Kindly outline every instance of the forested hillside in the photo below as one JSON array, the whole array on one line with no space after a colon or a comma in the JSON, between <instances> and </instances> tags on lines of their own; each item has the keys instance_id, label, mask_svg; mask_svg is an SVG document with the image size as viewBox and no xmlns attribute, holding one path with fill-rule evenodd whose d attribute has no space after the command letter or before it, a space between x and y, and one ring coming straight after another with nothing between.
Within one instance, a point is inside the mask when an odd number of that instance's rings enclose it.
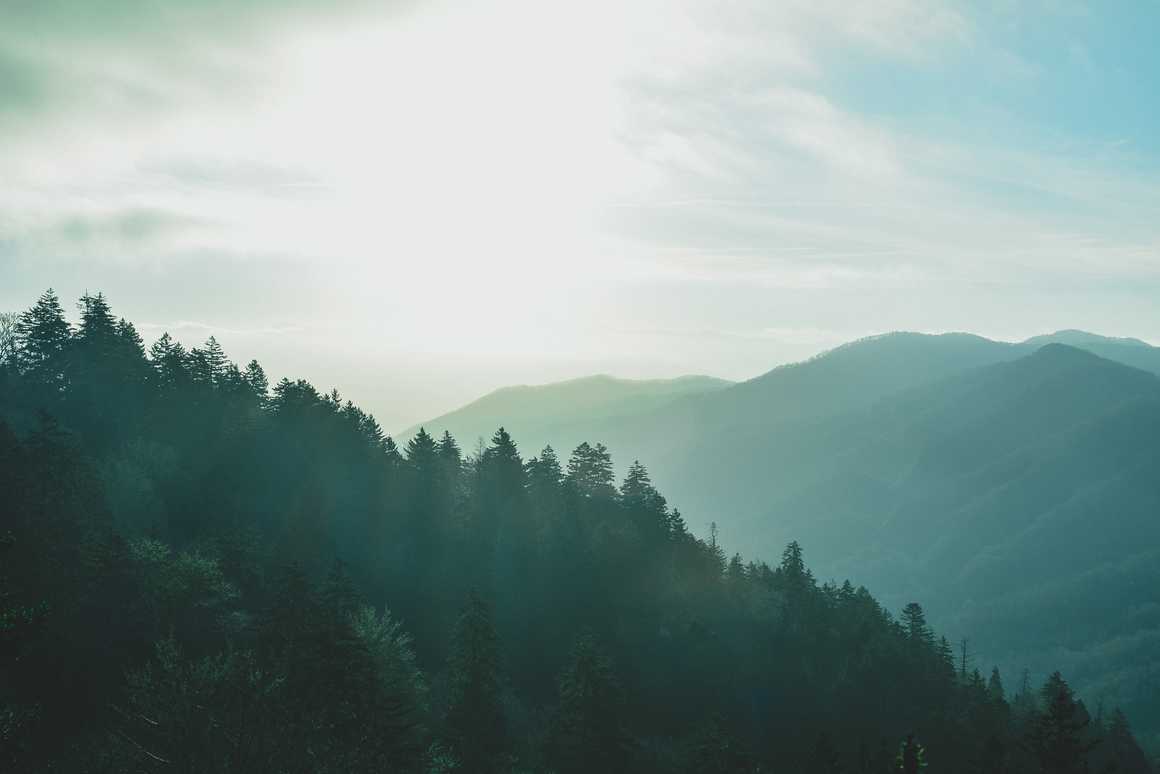
<instances>
[{"instance_id":1,"label":"forested hillside","mask_svg":"<svg viewBox=\"0 0 1160 774\"><path fill-rule=\"evenodd\" d=\"M968 335L893 334L862 340L712 394L694 396L596 429L611 447L648 460L657 484L686 506L697 529L721 512L722 543L768 554L793 538L809 546L814 568L823 579L857 576L894 608L920 595L931 604L932 619L955 640L970 637L970 652L982 662L1044 674L1063 665L1088 702L1128 706L1150 748L1160 751L1160 437L1160 350L1142 342L1064 331L1013 345Z\"/></svg>"},{"instance_id":2,"label":"forested hillside","mask_svg":"<svg viewBox=\"0 0 1160 774\"><path fill-rule=\"evenodd\" d=\"M501 427L478 453L464 454L455 438L419 432L400 447L351 401L286 378L271 387L260 364L234 365L215 340L188 349L166 335L146 348L130 322L116 319L102 296L84 296L75 328L50 290L0 333L0 765L15 772L818 772L1007 772L1011 774L1151 771L1121 711L1079 702L1059 672L1033 686L1026 675L958 661L955 648L930 628L918 596L893 616L860 585L819 583L792 541L772 564L723 552L714 530L696 536L636 462L617 486L611 456L595 436L564 458L549 447L529 454ZM727 524L732 514L723 506L697 516Z\"/></svg>"}]
</instances>

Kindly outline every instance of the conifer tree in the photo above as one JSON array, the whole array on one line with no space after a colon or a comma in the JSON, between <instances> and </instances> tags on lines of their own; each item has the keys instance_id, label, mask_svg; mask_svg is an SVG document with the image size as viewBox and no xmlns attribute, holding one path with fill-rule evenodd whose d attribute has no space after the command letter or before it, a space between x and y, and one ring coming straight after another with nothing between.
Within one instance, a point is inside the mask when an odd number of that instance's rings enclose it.
<instances>
[{"instance_id":1,"label":"conifer tree","mask_svg":"<svg viewBox=\"0 0 1160 774\"><path fill-rule=\"evenodd\" d=\"M242 374L243 379L260 402L264 403L268 399L269 386L268 379L264 370L256 359L252 359L247 365Z\"/></svg>"},{"instance_id":2,"label":"conifer tree","mask_svg":"<svg viewBox=\"0 0 1160 774\"><path fill-rule=\"evenodd\" d=\"M449 482L456 481L460 475L463 463L463 455L459 445L449 431L445 430L437 445L437 454L442 463L444 475Z\"/></svg>"},{"instance_id":3,"label":"conifer tree","mask_svg":"<svg viewBox=\"0 0 1160 774\"><path fill-rule=\"evenodd\" d=\"M992 668L993 669L987 685L987 690L991 700L997 704L1005 704L1006 700L1004 688L998 666Z\"/></svg>"},{"instance_id":4,"label":"conifer tree","mask_svg":"<svg viewBox=\"0 0 1160 774\"><path fill-rule=\"evenodd\" d=\"M908 638L912 643L930 645L933 640L933 635L926 621L925 614L920 604L916 602L911 602L905 606L902 612L902 624Z\"/></svg>"},{"instance_id":5,"label":"conifer tree","mask_svg":"<svg viewBox=\"0 0 1160 774\"><path fill-rule=\"evenodd\" d=\"M450 664L451 700L446 719L446 725L449 741L466 770L484 773L496 770L507 744L505 723L500 698L499 654L496 634L487 605L473 591L458 621L453 638Z\"/></svg>"},{"instance_id":6,"label":"conifer tree","mask_svg":"<svg viewBox=\"0 0 1160 774\"><path fill-rule=\"evenodd\" d=\"M579 774L589 772L621 772L627 770L627 739L621 720L622 697L620 686L609 659L591 635L584 635L578 640L559 682L559 706L553 733L553 761L563 774Z\"/></svg>"},{"instance_id":7,"label":"conifer tree","mask_svg":"<svg viewBox=\"0 0 1160 774\"><path fill-rule=\"evenodd\" d=\"M158 385L164 390L170 390L183 386L188 379L187 361L187 354L182 345L171 337L166 331L150 348L149 352L151 364L155 370Z\"/></svg>"},{"instance_id":8,"label":"conifer tree","mask_svg":"<svg viewBox=\"0 0 1160 774\"><path fill-rule=\"evenodd\" d=\"M1059 672L1055 672L1048 679L1041 690L1043 709L1033 720L1029 733L1029 744L1035 755L1043 774L1086 774L1088 767L1088 753L1092 745L1085 740L1084 733L1089 721L1081 707L1075 699L1071 689Z\"/></svg>"},{"instance_id":9,"label":"conifer tree","mask_svg":"<svg viewBox=\"0 0 1160 774\"><path fill-rule=\"evenodd\" d=\"M1111 759L1111 763L1119 774L1150 774L1150 767L1146 755L1141 748L1132 733L1127 718L1117 706L1113 712L1108 727L1107 735L1108 753Z\"/></svg>"},{"instance_id":10,"label":"conifer tree","mask_svg":"<svg viewBox=\"0 0 1160 774\"><path fill-rule=\"evenodd\" d=\"M783 551L780 567L780 571L784 579L791 585L805 583L808 571L805 566L801 547L797 541L791 541Z\"/></svg>"},{"instance_id":11,"label":"conifer tree","mask_svg":"<svg viewBox=\"0 0 1160 774\"><path fill-rule=\"evenodd\" d=\"M210 381L216 385L220 383L225 373L226 367L229 362L222 347L215 336L211 335L207 340L202 350Z\"/></svg>"},{"instance_id":12,"label":"conifer tree","mask_svg":"<svg viewBox=\"0 0 1160 774\"><path fill-rule=\"evenodd\" d=\"M10 369L15 370L17 366L17 341L16 326L19 318L17 314L3 311L0 315L0 369Z\"/></svg>"},{"instance_id":13,"label":"conifer tree","mask_svg":"<svg viewBox=\"0 0 1160 774\"><path fill-rule=\"evenodd\" d=\"M610 500L615 498L617 493L614 484L613 467L610 454L603 444L591 445L587 442L581 442L573 452L567 464L567 481L575 491L585 497Z\"/></svg>"},{"instance_id":14,"label":"conifer tree","mask_svg":"<svg viewBox=\"0 0 1160 774\"><path fill-rule=\"evenodd\" d=\"M15 328L17 347L17 361L21 370L37 383L57 391L63 389L65 382L65 356L72 335L71 327L66 320L58 297L51 288L41 296L33 307L20 315Z\"/></svg>"},{"instance_id":15,"label":"conifer tree","mask_svg":"<svg viewBox=\"0 0 1160 774\"><path fill-rule=\"evenodd\" d=\"M117 325L108 303L102 293L91 295L87 293L82 296L78 305L81 313L81 322L76 334L76 341L105 352L115 339L117 332Z\"/></svg>"}]
</instances>

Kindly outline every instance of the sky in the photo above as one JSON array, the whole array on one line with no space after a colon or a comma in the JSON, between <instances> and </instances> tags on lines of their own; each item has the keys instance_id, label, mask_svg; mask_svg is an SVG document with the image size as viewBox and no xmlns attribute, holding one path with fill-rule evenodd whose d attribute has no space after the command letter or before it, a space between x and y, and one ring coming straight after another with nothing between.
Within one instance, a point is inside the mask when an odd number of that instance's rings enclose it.
<instances>
[{"instance_id":1,"label":"sky","mask_svg":"<svg viewBox=\"0 0 1160 774\"><path fill-rule=\"evenodd\" d=\"M705 373L739 380L864 335L894 330L965 331L1011 340L1066 327L1160 342L1160 51L1160 0L974 0L488 0L0 0L0 311L20 311L51 285L70 306L85 291L99 291L151 341L166 330L191 346L214 334L235 360L259 359L273 377L303 377L352 398L393 430L438 415L503 384L536 383L600 372L635 378Z\"/></svg>"}]
</instances>

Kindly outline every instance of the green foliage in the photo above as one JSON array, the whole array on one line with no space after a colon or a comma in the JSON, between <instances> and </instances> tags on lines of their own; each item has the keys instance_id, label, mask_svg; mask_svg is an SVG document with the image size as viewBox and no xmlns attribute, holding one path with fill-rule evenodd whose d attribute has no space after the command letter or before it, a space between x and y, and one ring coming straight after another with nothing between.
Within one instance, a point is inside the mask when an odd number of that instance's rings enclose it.
<instances>
[{"instance_id":1,"label":"green foliage","mask_svg":"<svg viewBox=\"0 0 1160 774\"><path fill-rule=\"evenodd\" d=\"M937 639L917 602L903 611L901 625L861 586L817 582L795 541L776 566L725 554L713 531L703 541L657 490L643 464L633 463L617 491L607 448L582 443L564 470L551 446L525 462L513 437L503 429L466 460L453 436L416 435L400 449L367 412L302 380L281 379L271 390L257 362L239 370L214 341L189 351L166 334L145 353L132 325L115 319L103 296L85 296L80 329L72 332L51 293L22 319L14 344L20 355L0 380L0 763L5 771L399 772L778 771L789 767L882 773L892 767L894 741L911 732L928 744L939 772L1029 774L1073 731L1083 751L1097 736L1105 740L1088 758L1140 774L1138 747L1122 714L1107 726L1071 727L1085 715L1076 701L1069 716L1057 686L1040 703L1026 679L1008 707L999 676L956 679L949 644Z\"/></svg>"},{"instance_id":2,"label":"green foliage","mask_svg":"<svg viewBox=\"0 0 1160 774\"><path fill-rule=\"evenodd\" d=\"M468 771L486 772L496 770L507 745L505 724L500 698L499 654L496 634L486 605L478 595L472 592L456 626L449 669L451 698L446 720L449 738L460 761Z\"/></svg>"},{"instance_id":3,"label":"green foliage","mask_svg":"<svg viewBox=\"0 0 1160 774\"><path fill-rule=\"evenodd\" d=\"M609 658L591 635L583 635L574 647L569 661L559 679L559 707L553 731L551 758L560 772L617 772L626 770L628 762L628 738L622 724L622 691Z\"/></svg>"}]
</instances>

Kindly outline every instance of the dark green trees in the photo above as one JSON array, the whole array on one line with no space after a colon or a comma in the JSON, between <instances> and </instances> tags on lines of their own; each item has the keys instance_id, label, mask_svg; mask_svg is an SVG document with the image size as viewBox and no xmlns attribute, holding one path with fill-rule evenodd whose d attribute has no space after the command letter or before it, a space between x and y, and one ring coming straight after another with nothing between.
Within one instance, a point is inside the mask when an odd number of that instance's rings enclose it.
<instances>
[{"instance_id":1,"label":"dark green trees","mask_svg":"<svg viewBox=\"0 0 1160 774\"><path fill-rule=\"evenodd\" d=\"M903 608L901 622L908 639L913 643L925 645L931 644L933 640L933 635L927 623L925 614L920 604L912 601Z\"/></svg>"},{"instance_id":2,"label":"dark green trees","mask_svg":"<svg viewBox=\"0 0 1160 774\"><path fill-rule=\"evenodd\" d=\"M1093 773L1112 762L1128 774L1146 774L1126 719L1090 723L1059 677L1041 699L1025 680L1008 706L1002 679L955 668L950 645L934 636L917 602L895 620L863 587L815 581L796 542L789 545L776 566L726 553L714 529L702 540L666 502L639 462L615 489L608 449L582 443L564 470L551 446L525 462L506 430L466 459L454 437L419 434L400 449L371 416L333 391L325 394L304 380L281 379L273 388L256 360L240 370L213 340L191 352L164 335L144 354L132 325L116 319L102 295L85 296L78 330L71 330L54 296L45 294L7 347L21 355L0 374L0 768L6 771L379 772L737 772L809 770L882 774L894 768L897 740L911 729L927 746L939 774L1029 774L1065 764L1101 736L1088 758ZM914 745L898 765L921 764Z\"/></svg>"},{"instance_id":3,"label":"dark green trees","mask_svg":"<svg viewBox=\"0 0 1160 774\"><path fill-rule=\"evenodd\" d=\"M1121 774L1146 774L1152 770L1145 753L1140 747L1132 733L1126 716L1117 708L1113 713L1107 729L1105 740L1106 749L1102 751L1104 755L1109 761L1112 770Z\"/></svg>"},{"instance_id":4,"label":"dark green trees","mask_svg":"<svg viewBox=\"0 0 1160 774\"><path fill-rule=\"evenodd\" d=\"M585 497L600 499L613 499L616 495L612 462L610 454L603 444L592 446L587 442L582 442L573 452L567 464L567 483L577 492Z\"/></svg>"},{"instance_id":5,"label":"dark green trees","mask_svg":"<svg viewBox=\"0 0 1160 774\"><path fill-rule=\"evenodd\" d=\"M66 320L58 297L50 287L38 300L34 306L19 317L15 330L17 338L16 357L20 369L33 380L43 385L51 385L58 388L63 386L63 358L70 342L71 328Z\"/></svg>"},{"instance_id":6,"label":"dark green trees","mask_svg":"<svg viewBox=\"0 0 1160 774\"><path fill-rule=\"evenodd\" d=\"M471 593L458 621L453 640L449 672L450 686L450 703L446 719L448 737L465 770L484 773L498 770L507 745L506 730L500 696L499 650L496 635L487 606L477 594Z\"/></svg>"},{"instance_id":7,"label":"dark green trees","mask_svg":"<svg viewBox=\"0 0 1160 774\"><path fill-rule=\"evenodd\" d=\"M1028 735L1028 743L1043 774L1085 774L1088 770L1088 754L1093 745L1087 738L1085 732L1090 721L1085 709L1075 699L1071 688L1058 672L1054 672L1041 690L1043 706L1041 712L1033 719Z\"/></svg>"},{"instance_id":8,"label":"dark green trees","mask_svg":"<svg viewBox=\"0 0 1160 774\"><path fill-rule=\"evenodd\" d=\"M577 642L559 682L559 703L552 734L552 760L559 771L568 774L597 771L608 772L624 772L628 764L628 741L622 723L622 694L610 660L591 635L584 635Z\"/></svg>"}]
</instances>

